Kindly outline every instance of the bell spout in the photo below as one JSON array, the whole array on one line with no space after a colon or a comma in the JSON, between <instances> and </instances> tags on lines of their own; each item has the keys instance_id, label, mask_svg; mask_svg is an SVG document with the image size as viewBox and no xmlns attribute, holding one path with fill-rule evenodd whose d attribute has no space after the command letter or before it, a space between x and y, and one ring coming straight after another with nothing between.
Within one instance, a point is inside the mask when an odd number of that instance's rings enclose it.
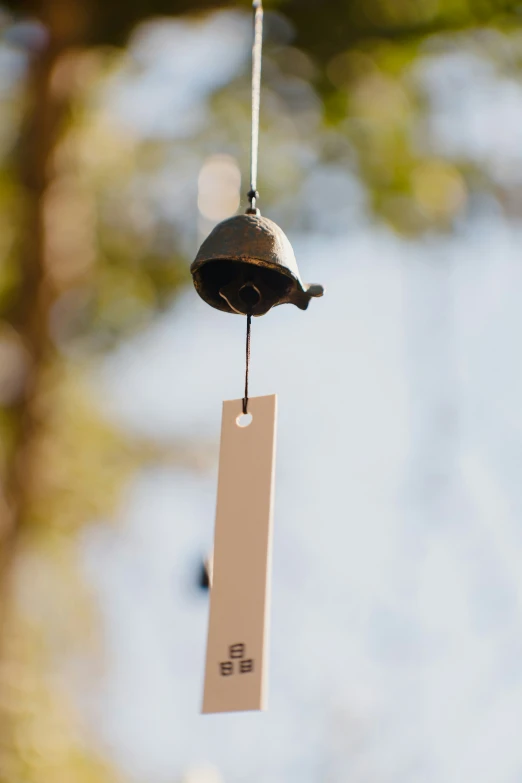
<instances>
[{"instance_id":1,"label":"bell spout","mask_svg":"<svg viewBox=\"0 0 522 783\"><path fill-rule=\"evenodd\" d=\"M305 290L309 297L313 297L316 298L324 296L324 287L319 284L310 284L305 286Z\"/></svg>"},{"instance_id":2,"label":"bell spout","mask_svg":"<svg viewBox=\"0 0 522 783\"><path fill-rule=\"evenodd\" d=\"M323 286L316 284L311 285L305 285L302 289L296 288L289 301L300 309L305 310L308 308L311 298L319 297L323 295L324 291Z\"/></svg>"}]
</instances>

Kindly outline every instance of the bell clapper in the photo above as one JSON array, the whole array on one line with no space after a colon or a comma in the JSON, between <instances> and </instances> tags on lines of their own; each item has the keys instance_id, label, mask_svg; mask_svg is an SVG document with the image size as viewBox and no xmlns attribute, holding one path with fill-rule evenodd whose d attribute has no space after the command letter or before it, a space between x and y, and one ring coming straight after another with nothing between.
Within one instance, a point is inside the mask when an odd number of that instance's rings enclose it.
<instances>
[{"instance_id":1,"label":"bell clapper","mask_svg":"<svg viewBox=\"0 0 522 783\"><path fill-rule=\"evenodd\" d=\"M244 302L246 306L250 308L254 306L260 302L261 296L259 289L255 285L254 283L250 282L242 286L239 290L239 298Z\"/></svg>"}]
</instances>

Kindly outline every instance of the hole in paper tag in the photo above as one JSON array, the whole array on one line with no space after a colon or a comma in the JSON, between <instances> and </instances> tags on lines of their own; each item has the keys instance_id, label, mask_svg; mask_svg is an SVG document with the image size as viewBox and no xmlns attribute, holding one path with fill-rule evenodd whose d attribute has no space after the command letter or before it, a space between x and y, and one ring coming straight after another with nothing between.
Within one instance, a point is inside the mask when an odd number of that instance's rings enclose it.
<instances>
[{"instance_id":1,"label":"hole in paper tag","mask_svg":"<svg viewBox=\"0 0 522 783\"><path fill-rule=\"evenodd\" d=\"M237 416L236 422L239 427L246 427L250 425L252 421L252 414L248 413L246 414L241 414L238 418Z\"/></svg>"}]
</instances>

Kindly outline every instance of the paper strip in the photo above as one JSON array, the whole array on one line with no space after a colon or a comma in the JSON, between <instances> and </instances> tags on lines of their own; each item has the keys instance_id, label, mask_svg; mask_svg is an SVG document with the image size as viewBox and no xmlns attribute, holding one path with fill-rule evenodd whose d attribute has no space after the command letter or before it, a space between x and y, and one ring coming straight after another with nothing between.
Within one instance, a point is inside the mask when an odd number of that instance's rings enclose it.
<instances>
[{"instance_id":1,"label":"paper strip","mask_svg":"<svg viewBox=\"0 0 522 783\"><path fill-rule=\"evenodd\" d=\"M237 422L242 413L242 400L225 401L223 406L212 580L203 708L203 713L209 713L266 709L266 696L271 564L274 472L275 466L276 395L249 398L248 409L253 419L247 427L240 427Z\"/></svg>"}]
</instances>

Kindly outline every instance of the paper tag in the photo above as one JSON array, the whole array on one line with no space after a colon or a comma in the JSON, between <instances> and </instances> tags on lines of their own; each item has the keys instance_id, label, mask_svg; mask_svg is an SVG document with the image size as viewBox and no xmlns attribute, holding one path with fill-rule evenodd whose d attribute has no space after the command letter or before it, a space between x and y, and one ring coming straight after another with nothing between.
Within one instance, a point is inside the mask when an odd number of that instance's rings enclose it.
<instances>
[{"instance_id":1,"label":"paper tag","mask_svg":"<svg viewBox=\"0 0 522 783\"><path fill-rule=\"evenodd\" d=\"M236 422L242 413L242 400L225 401L223 406L212 580L203 707L203 713L255 710L266 709L266 698L274 478L275 461L276 395L248 399L248 410L253 419L248 426L242 427Z\"/></svg>"}]
</instances>

